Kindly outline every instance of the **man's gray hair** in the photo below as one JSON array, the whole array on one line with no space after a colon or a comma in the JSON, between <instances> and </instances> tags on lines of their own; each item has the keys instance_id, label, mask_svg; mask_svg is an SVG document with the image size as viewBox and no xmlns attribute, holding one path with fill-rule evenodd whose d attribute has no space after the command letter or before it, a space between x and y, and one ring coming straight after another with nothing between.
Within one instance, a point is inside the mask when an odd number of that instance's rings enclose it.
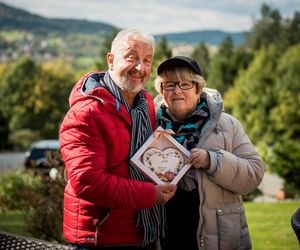
<instances>
[{"instance_id":1,"label":"man's gray hair","mask_svg":"<svg viewBox=\"0 0 300 250\"><path fill-rule=\"evenodd\" d=\"M133 39L144 42L145 43L151 45L153 49L153 53L154 53L155 47L155 41L154 37L150 34L145 32L141 32L140 30L134 29L123 29L125 30L121 30L116 36L112 42L111 48L111 52L113 53L117 51L114 50L118 50L120 46L120 44L124 42L124 41L128 41L129 39Z\"/></svg>"}]
</instances>

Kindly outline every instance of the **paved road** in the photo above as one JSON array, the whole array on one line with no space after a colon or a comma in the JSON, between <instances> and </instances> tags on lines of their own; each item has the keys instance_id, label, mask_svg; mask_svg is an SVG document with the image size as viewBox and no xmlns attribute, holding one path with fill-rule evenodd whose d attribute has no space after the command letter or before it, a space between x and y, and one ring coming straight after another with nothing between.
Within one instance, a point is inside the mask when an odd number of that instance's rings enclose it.
<instances>
[{"instance_id":1,"label":"paved road","mask_svg":"<svg viewBox=\"0 0 300 250\"><path fill-rule=\"evenodd\" d=\"M23 167L23 163L25 158L25 152L19 152L17 153L12 152L8 153L0 153L0 171L15 170Z\"/></svg>"},{"instance_id":2,"label":"paved road","mask_svg":"<svg viewBox=\"0 0 300 250\"><path fill-rule=\"evenodd\" d=\"M255 201L260 202L273 202L277 201L276 197L276 193L282 188L283 188L284 182L284 180L275 174L273 173L265 173L264 177L262 181L262 182L258 188L262 191L264 195L261 197L256 198Z\"/></svg>"}]
</instances>

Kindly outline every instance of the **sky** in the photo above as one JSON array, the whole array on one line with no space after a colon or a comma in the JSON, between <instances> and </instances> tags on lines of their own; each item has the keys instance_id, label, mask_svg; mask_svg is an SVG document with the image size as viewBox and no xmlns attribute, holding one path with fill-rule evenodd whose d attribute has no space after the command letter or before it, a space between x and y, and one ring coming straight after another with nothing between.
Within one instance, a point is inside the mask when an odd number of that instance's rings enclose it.
<instances>
[{"instance_id":1,"label":"sky","mask_svg":"<svg viewBox=\"0 0 300 250\"><path fill-rule=\"evenodd\" d=\"M300 11L300 0L194 0L0 0L0 2L29 11L35 14L50 18L68 18L83 19L91 21L98 21L110 24L119 28L136 28L145 31L154 35L175 32L180 32L215 29L230 32L234 32L249 31L252 26L254 21L260 18L260 9L263 3L267 4L273 9L277 9L284 18L293 17L295 11Z\"/></svg>"}]
</instances>

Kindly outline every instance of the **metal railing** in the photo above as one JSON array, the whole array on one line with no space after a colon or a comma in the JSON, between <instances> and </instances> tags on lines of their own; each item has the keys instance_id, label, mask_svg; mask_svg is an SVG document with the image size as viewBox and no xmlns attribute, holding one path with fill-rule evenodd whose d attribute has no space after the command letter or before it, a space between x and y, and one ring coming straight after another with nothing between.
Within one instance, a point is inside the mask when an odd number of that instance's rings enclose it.
<instances>
[{"instance_id":1,"label":"metal railing","mask_svg":"<svg viewBox=\"0 0 300 250\"><path fill-rule=\"evenodd\" d=\"M0 250L17 250L15 249L30 250L74 250L71 246L54 243L46 241L28 237L16 235L9 233L0 231Z\"/></svg>"}]
</instances>

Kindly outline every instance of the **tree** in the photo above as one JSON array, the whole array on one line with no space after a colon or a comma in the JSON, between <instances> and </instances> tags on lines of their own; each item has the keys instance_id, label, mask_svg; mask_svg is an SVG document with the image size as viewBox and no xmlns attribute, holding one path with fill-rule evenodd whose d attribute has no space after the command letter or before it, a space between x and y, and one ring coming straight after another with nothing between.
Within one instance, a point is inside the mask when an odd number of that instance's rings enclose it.
<instances>
[{"instance_id":1,"label":"tree","mask_svg":"<svg viewBox=\"0 0 300 250\"><path fill-rule=\"evenodd\" d=\"M9 133L8 124L7 120L6 120L1 112L0 110L0 112L0 143L0 150L3 149L8 148L9 142L8 144L8 139Z\"/></svg>"},{"instance_id":2,"label":"tree","mask_svg":"<svg viewBox=\"0 0 300 250\"><path fill-rule=\"evenodd\" d=\"M107 53L110 52L111 48L111 45L113 40L117 34L118 32L118 30L113 30L111 34L105 38L102 44L101 45L99 52L99 57L96 61L96 68L102 70L107 70L108 68L106 58Z\"/></svg>"},{"instance_id":3,"label":"tree","mask_svg":"<svg viewBox=\"0 0 300 250\"><path fill-rule=\"evenodd\" d=\"M154 61L159 64L161 61L166 59L172 56L172 52L168 45L168 43L166 37L162 36L160 40L157 44L155 50L154 57Z\"/></svg>"},{"instance_id":4,"label":"tree","mask_svg":"<svg viewBox=\"0 0 300 250\"><path fill-rule=\"evenodd\" d=\"M0 82L0 96L2 103L0 108L4 118L8 123L8 127L10 132L9 141L22 147L26 147L34 140L42 138L57 138L58 134L59 124L68 108L68 98L71 88L75 82L72 70L63 62L55 62L42 66L37 64L30 58L23 58L11 66Z\"/></svg>"},{"instance_id":5,"label":"tree","mask_svg":"<svg viewBox=\"0 0 300 250\"><path fill-rule=\"evenodd\" d=\"M268 143L274 138L270 135L272 128L270 125L270 110L278 103L274 95L274 88L276 76L275 74L277 66L277 54L275 46L271 46L268 48L261 48L254 56L254 58L247 69L242 72L235 81L233 86L225 96L226 108L229 107L234 115L241 120L247 132L252 140L256 143L264 142Z\"/></svg>"},{"instance_id":6,"label":"tree","mask_svg":"<svg viewBox=\"0 0 300 250\"><path fill-rule=\"evenodd\" d=\"M283 32L283 36L282 34L283 41L281 45L284 49L290 46L295 45L298 43L300 43L300 12L295 11L293 19L287 19L284 24Z\"/></svg>"},{"instance_id":7,"label":"tree","mask_svg":"<svg viewBox=\"0 0 300 250\"><path fill-rule=\"evenodd\" d=\"M41 128L41 134L42 138L57 138L58 136L59 125L69 107L68 99L72 88L76 82L72 67L60 59L54 62L42 65L42 69L37 79L42 79L37 82L35 87L36 91L36 100L35 104L36 110L36 115L40 123L35 124ZM39 103L41 105L38 107Z\"/></svg>"},{"instance_id":8,"label":"tree","mask_svg":"<svg viewBox=\"0 0 300 250\"><path fill-rule=\"evenodd\" d=\"M228 88L232 85L233 85L234 77L232 73L232 66L230 62L233 54L233 43L232 39L228 36L226 37L225 37L220 46L217 53L214 57L211 64L210 65L209 71L209 75L207 80L208 86L216 89L222 94L224 94Z\"/></svg>"},{"instance_id":9,"label":"tree","mask_svg":"<svg viewBox=\"0 0 300 250\"><path fill-rule=\"evenodd\" d=\"M205 43L202 42L196 46L191 56L193 58L197 61L203 72L205 80L206 79L207 79L209 72L208 73L210 62L210 56L208 48L205 44Z\"/></svg>"},{"instance_id":10,"label":"tree","mask_svg":"<svg viewBox=\"0 0 300 250\"><path fill-rule=\"evenodd\" d=\"M9 144L8 140L9 134L8 121L5 119L0 106L0 150L9 148ZM2 79L5 71L7 70L7 66L0 64L0 83Z\"/></svg>"},{"instance_id":11,"label":"tree","mask_svg":"<svg viewBox=\"0 0 300 250\"><path fill-rule=\"evenodd\" d=\"M31 90L33 90L38 72L40 69L31 59L27 58L23 58L15 64L11 66L7 72L1 80L0 85L0 97L2 101L1 110L4 118L8 123L8 127L10 132L10 136L13 136L14 133L18 133L23 128L28 128L27 124L33 122L29 116L34 112L32 105L33 98L31 96ZM32 130L32 134L35 139L38 136L34 130Z\"/></svg>"},{"instance_id":12,"label":"tree","mask_svg":"<svg viewBox=\"0 0 300 250\"><path fill-rule=\"evenodd\" d=\"M299 161L300 137L300 124L299 126L300 114L299 110L300 102L300 44L289 48L284 55L279 56L275 44L266 48L262 48L256 53L253 61L245 72L239 76L234 85L225 96L226 106L230 106L232 113L242 121L245 129L253 141L258 147L269 167L269 169L285 179L285 187L291 189L296 189L300 192L300 165Z\"/></svg>"},{"instance_id":13,"label":"tree","mask_svg":"<svg viewBox=\"0 0 300 250\"><path fill-rule=\"evenodd\" d=\"M270 116L272 124L274 124L275 132L278 136L279 134L281 138L288 138L292 140L299 140L300 132L300 126L299 122L300 118L300 113L299 109L300 105L300 44L291 47L279 58L278 63L275 81L274 91L275 95L278 105L272 109Z\"/></svg>"},{"instance_id":14,"label":"tree","mask_svg":"<svg viewBox=\"0 0 300 250\"><path fill-rule=\"evenodd\" d=\"M252 29L253 36L252 37L252 47L256 50L260 49L262 46L266 46L272 44L278 44L281 42L282 30L282 18L278 10L274 9L274 10L269 6L267 4L263 4L261 8L261 19L255 22L255 23Z\"/></svg>"},{"instance_id":15,"label":"tree","mask_svg":"<svg viewBox=\"0 0 300 250\"><path fill-rule=\"evenodd\" d=\"M154 56L152 64L151 74L150 79L147 85L146 86L147 90L154 96L158 95L157 94L157 90L156 92L153 82L157 75L157 69L160 63L168 58L169 58L172 56L172 52L168 44L167 40L163 35L160 40L156 45Z\"/></svg>"},{"instance_id":16,"label":"tree","mask_svg":"<svg viewBox=\"0 0 300 250\"><path fill-rule=\"evenodd\" d=\"M300 42L299 44L289 48L283 56L279 59L276 79L274 87L278 104L272 110L270 116L270 120L274 127L273 144L271 144L271 151L268 156L267 160L270 165L271 170L277 173L286 180L285 188L289 190L297 189L300 193L300 126L299 122L300 118L300 113L299 109L300 105Z\"/></svg>"}]
</instances>

